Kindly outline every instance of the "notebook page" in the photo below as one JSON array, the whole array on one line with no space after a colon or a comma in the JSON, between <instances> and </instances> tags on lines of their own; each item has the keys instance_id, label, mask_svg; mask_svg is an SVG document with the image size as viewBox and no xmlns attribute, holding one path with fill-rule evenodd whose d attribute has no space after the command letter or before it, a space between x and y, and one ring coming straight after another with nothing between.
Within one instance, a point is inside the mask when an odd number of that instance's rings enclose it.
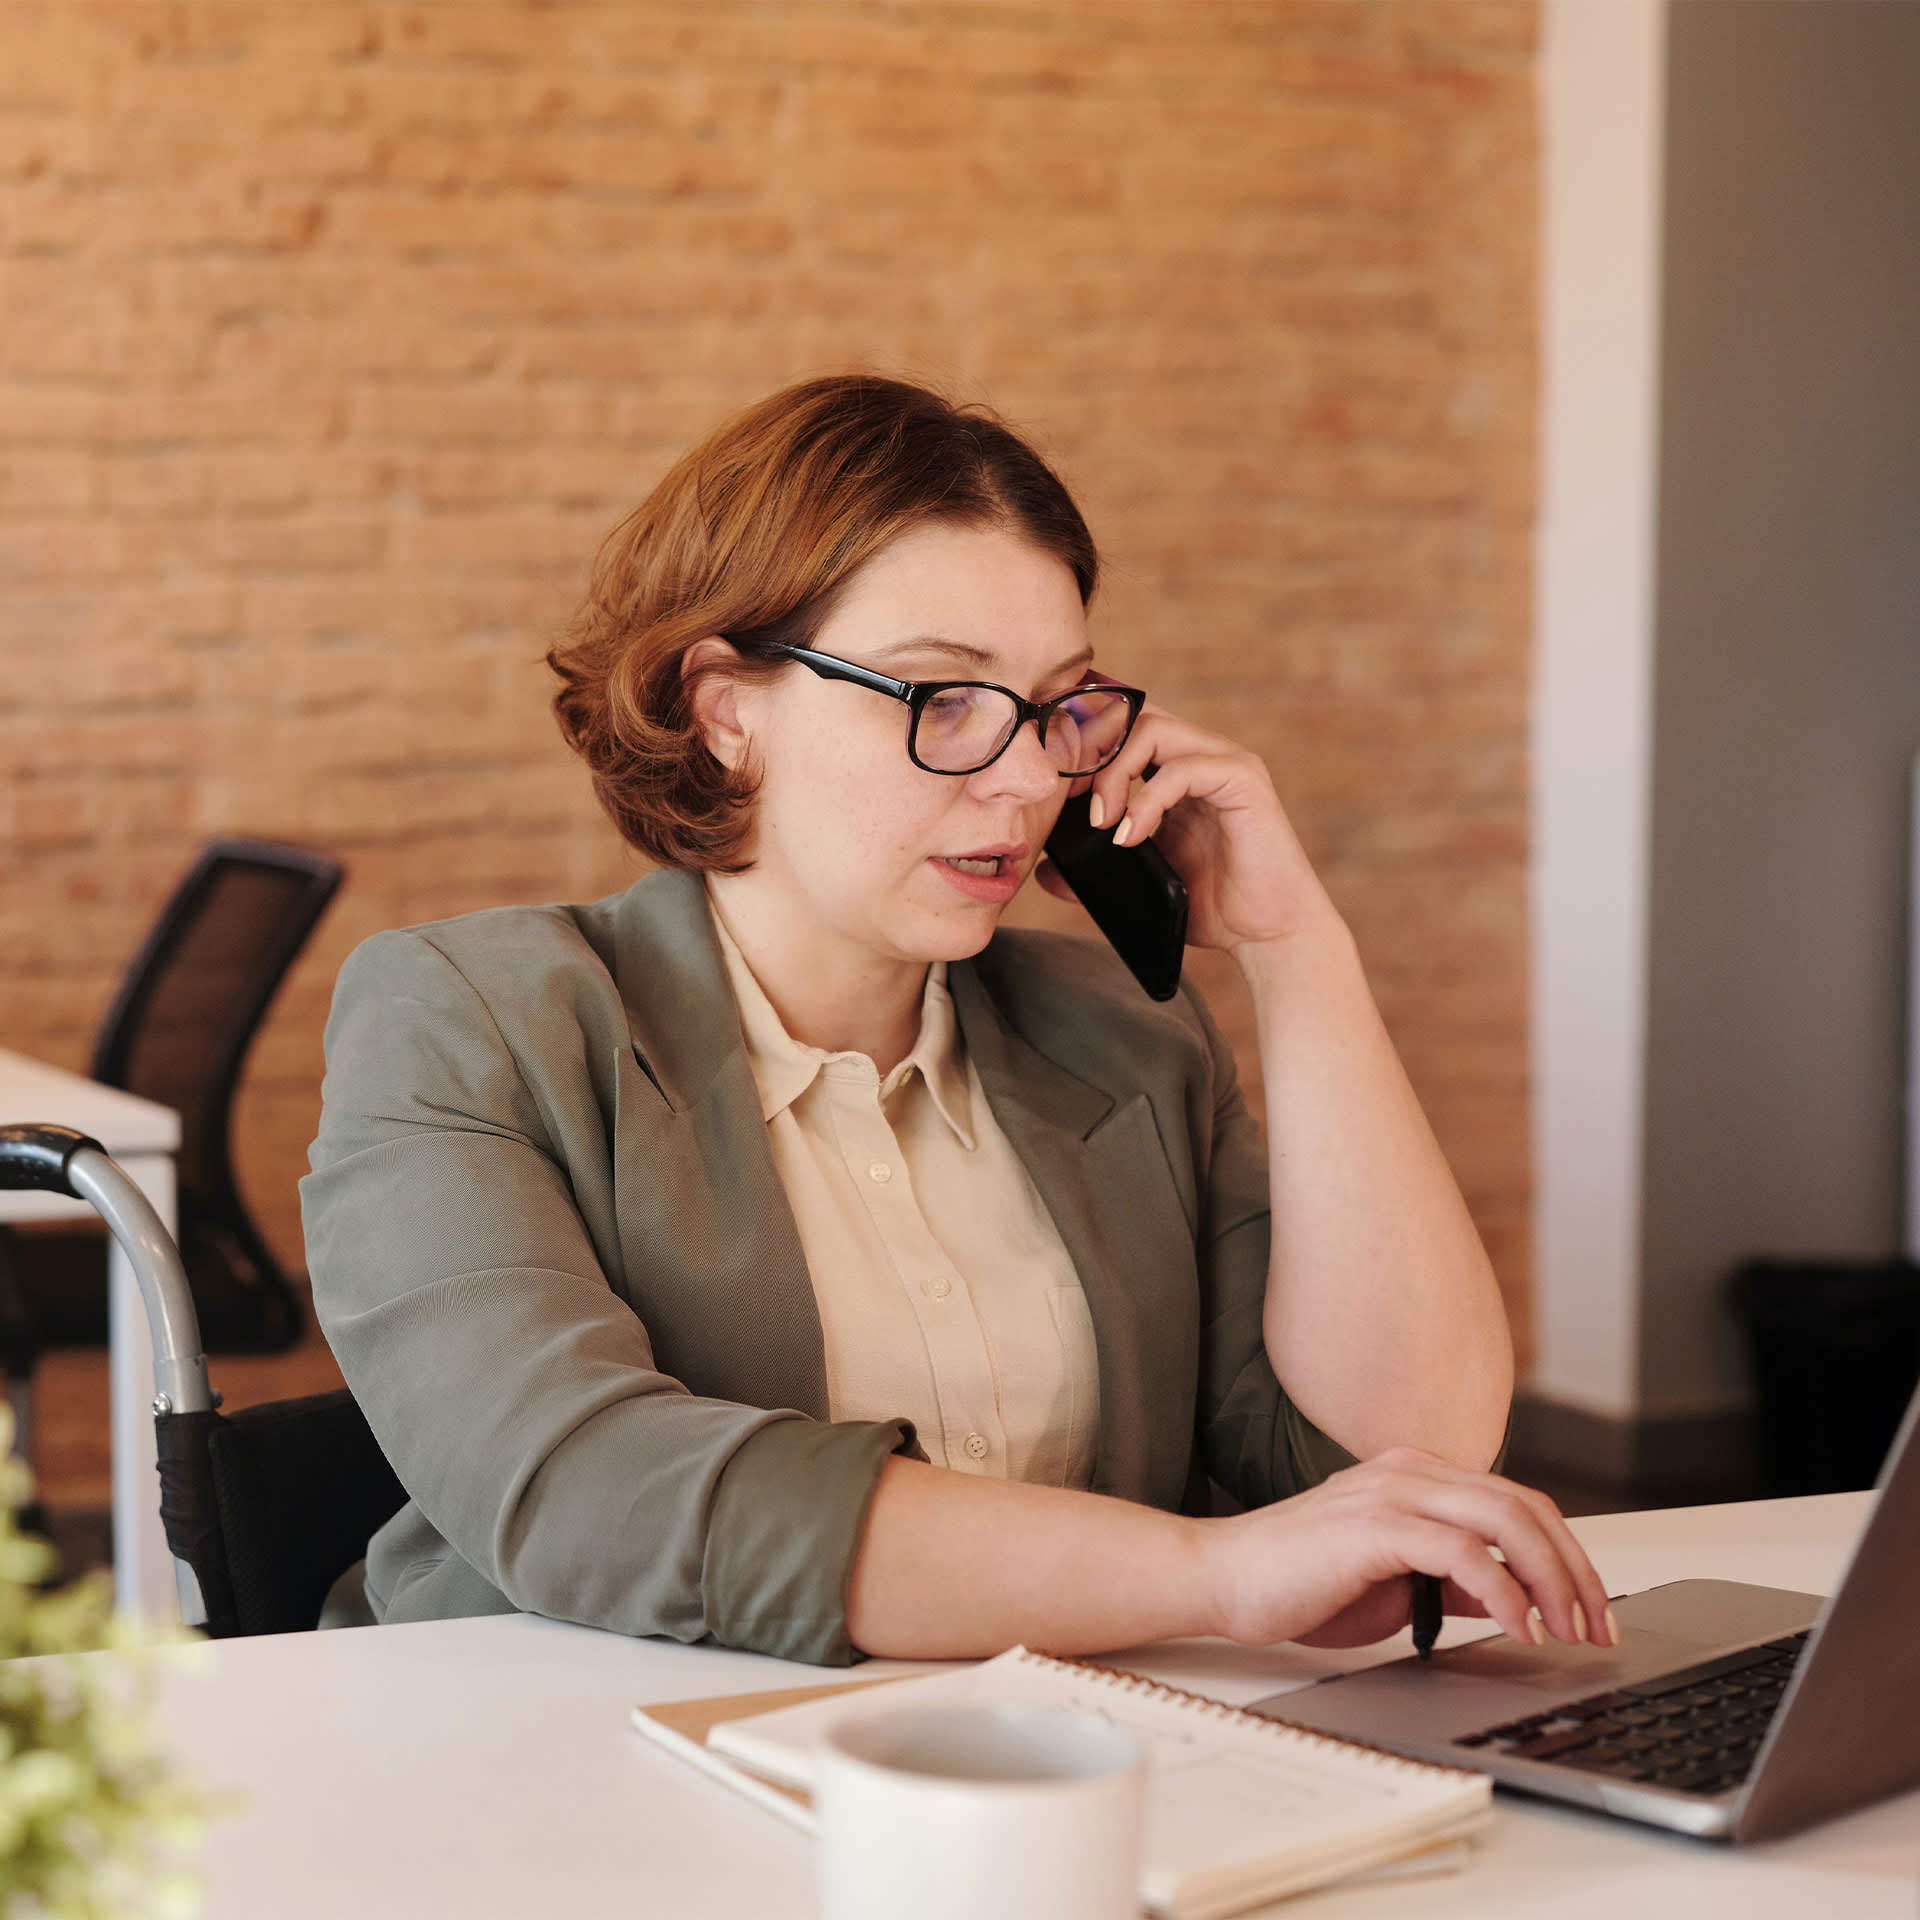
<instances>
[{"instance_id":1,"label":"notebook page","mask_svg":"<svg viewBox=\"0 0 1920 1920\"><path fill-rule=\"evenodd\" d=\"M1297 1861L1301 1866L1345 1860L1366 1836L1446 1824L1489 1799L1489 1784L1480 1776L1416 1765L1340 1742L1292 1738L1295 1731L1157 1685L1017 1651L1001 1658L1026 1681L1021 1698L1038 1705L1032 1682L1044 1681L1047 1704L1098 1714L1133 1734L1147 1755L1151 1772L1146 1853L1150 1884L1215 1873L1235 1862Z\"/></svg>"}]
</instances>

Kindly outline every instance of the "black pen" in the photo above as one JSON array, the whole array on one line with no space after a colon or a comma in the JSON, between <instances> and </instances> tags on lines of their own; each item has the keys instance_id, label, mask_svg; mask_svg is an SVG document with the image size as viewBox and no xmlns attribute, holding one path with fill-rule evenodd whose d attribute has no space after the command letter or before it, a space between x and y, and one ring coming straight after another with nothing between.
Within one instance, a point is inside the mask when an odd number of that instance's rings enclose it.
<instances>
[{"instance_id":1,"label":"black pen","mask_svg":"<svg viewBox=\"0 0 1920 1920\"><path fill-rule=\"evenodd\" d=\"M1443 1599L1441 1582L1436 1576L1414 1572L1410 1577L1412 1585L1411 1606L1411 1628L1414 1648L1422 1662L1430 1659L1443 1622Z\"/></svg>"}]
</instances>

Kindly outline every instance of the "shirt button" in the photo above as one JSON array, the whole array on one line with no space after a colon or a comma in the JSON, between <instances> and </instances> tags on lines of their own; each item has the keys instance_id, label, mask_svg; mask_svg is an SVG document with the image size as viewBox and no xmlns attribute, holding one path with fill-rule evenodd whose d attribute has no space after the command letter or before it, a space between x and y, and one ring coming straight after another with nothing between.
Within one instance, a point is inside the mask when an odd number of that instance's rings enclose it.
<instances>
[{"instance_id":1,"label":"shirt button","mask_svg":"<svg viewBox=\"0 0 1920 1920\"><path fill-rule=\"evenodd\" d=\"M952 1282L943 1275L936 1275L925 1281L925 1290L930 1297L937 1301L944 1301L952 1291Z\"/></svg>"},{"instance_id":2,"label":"shirt button","mask_svg":"<svg viewBox=\"0 0 1920 1920\"><path fill-rule=\"evenodd\" d=\"M869 1178L875 1182L884 1184L892 1179L893 1171L889 1163L874 1161L868 1168Z\"/></svg>"},{"instance_id":3,"label":"shirt button","mask_svg":"<svg viewBox=\"0 0 1920 1920\"><path fill-rule=\"evenodd\" d=\"M990 1444L986 1437L976 1432L968 1435L964 1442L964 1449L968 1456L976 1461L984 1459L990 1451Z\"/></svg>"}]
</instances>

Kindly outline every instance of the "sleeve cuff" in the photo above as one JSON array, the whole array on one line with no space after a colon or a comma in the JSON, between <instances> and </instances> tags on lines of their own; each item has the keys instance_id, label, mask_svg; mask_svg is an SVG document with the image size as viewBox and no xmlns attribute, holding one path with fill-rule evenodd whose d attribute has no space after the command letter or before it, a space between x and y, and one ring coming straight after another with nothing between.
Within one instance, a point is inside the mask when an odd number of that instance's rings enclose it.
<instances>
[{"instance_id":1,"label":"sleeve cuff","mask_svg":"<svg viewBox=\"0 0 1920 1920\"><path fill-rule=\"evenodd\" d=\"M887 1458L916 1444L910 1422L823 1423L793 1418L761 1428L736 1450L717 1483L709 1512L701 1591L708 1631L724 1645L818 1665L846 1666L863 1657L849 1639L846 1619L850 1573L882 1466Z\"/></svg>"}]
</instances>

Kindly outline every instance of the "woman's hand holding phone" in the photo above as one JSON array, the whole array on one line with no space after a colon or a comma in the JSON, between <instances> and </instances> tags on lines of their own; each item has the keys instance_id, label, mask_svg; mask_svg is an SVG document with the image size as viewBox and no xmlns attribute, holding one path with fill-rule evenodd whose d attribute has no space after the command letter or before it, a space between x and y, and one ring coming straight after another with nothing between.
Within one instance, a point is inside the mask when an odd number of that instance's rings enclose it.
<instances>
[{"instance_id":1,"label":"woman's hand holding phone","mask_svg":"<svg viewBox=\"0 0 1920 1920\"><path fill-rule=\"evenodd\" d=\"M1091 781L1091 817L1096 826L1116 827L1115 844L1136 846L1151 836L1186 884L1189 897L1188 944L1232 951L1244 945L1283 940L1333 911L1291 826L1266 767L1255 753L1148 703L1119 757ZM1063 895L1065 888L1042 868L1042 884Z\"/></svg>"}]
</instances>

